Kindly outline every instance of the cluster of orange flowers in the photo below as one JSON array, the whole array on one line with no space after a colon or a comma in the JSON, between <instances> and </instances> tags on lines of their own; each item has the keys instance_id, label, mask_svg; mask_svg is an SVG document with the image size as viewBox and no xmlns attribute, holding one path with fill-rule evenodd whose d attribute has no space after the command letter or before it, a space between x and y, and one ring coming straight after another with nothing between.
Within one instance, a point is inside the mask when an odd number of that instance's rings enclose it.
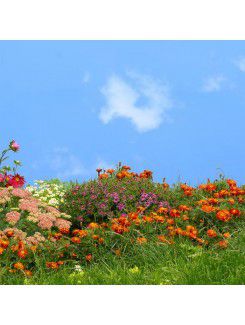
<instances>
[{"instance_id":1,"label":"cluster of orange flowers","mask_svg":"<svg viewBox=\"0 0 245 325\"><path fill-rule=\"evenodd\" d=\"M138 177L142 179L151 179L152 177L152 172L149 170L145 170L139 174L134 172L130 172L131 168L131 167L125 165L125 166L120 167L119 170L115 171L114 169L108 169L106 170L102 173L101 174L102 170L101 168L96 169L98 176L99 179L108 179L110 175L112 175L111 176L115 174L116 178L119 180L126 178L129 178Z\"/></svg>"}]
</instances>

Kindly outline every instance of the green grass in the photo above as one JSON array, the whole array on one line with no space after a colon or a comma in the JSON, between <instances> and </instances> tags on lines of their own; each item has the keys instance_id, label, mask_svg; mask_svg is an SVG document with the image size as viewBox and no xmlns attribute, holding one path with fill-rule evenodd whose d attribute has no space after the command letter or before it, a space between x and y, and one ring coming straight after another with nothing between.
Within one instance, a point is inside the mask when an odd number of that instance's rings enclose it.
<instances>
[{"instance_id":1,"label":"green grass","mask_svg":"<svg viewBox=\"0 0 245 325\"><path fill-rule=\"evenodd\" d=\"M131 255L118 257L112 254L102 255L100 259L89 264L82 265L82 272L76 272L73 267L64 265L58 270L47 270L41 266L33 275L31 278L27 278L20 272L17 274L11 274L5 269L0 269L0 284L13 284L78 285L118 285L122 284L127 285L161 285L169 285L173 284L188 285L206 284L213 285L232 284L245 284L245 232L241 232L231 243L231 246L225 250L209 250L193 246L187 241L170 246L164 245L158 246L149 244L135 248Z\"/></svg>"}]
</instances>

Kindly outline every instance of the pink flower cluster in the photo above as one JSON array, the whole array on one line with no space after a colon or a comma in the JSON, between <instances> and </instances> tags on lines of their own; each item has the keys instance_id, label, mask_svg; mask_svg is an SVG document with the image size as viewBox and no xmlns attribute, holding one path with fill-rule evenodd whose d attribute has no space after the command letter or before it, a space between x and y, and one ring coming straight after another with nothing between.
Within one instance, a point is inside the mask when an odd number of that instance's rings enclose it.
<instances>
[{"instance_id":1,"label":"pink flower cluster","mask_svg":"<svg viewBox=\"0 0 245 325\"><path fill-rule=\"evenodd\" d=\"M12 212L8 212L6 215L6 221L11 224L14 225L19 221L20 217L20 213L16 211L10 211Z\"/></svg>"}]
</instances>

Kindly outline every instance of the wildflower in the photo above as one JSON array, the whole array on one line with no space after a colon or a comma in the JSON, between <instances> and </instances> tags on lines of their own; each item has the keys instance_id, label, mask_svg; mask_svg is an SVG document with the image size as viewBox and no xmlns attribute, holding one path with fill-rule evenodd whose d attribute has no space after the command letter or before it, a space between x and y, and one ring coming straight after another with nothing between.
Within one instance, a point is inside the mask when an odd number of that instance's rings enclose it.
<instances>
[{"instance_id":1,"label":"wildflower","mask_svg":"<svg viewBox=\"0 0 245 325\"><path fill-rule=\"evenodd\" d=\"M225 232L223 235L224 238L230 238L230 236L231 236L229 232Z\"/></svg>"},{"instance_id":2,"label":"wildflower","mask_svg":"<svg viewBox=\"0 0 245 325\"><path fill-rule=\"evenodd\" d=\"M129 269L129 272L133 274L138 273L140 272L139 268L136 266L134 267Z\"/></svg>"},{"instance_id":3,"label":"wildflower","mask_svg":"<svg viewBox=\"0 0 245 325\"><path fill-rule=\"evenodd\" d=\"M83 273L85 272L83 271L81 265L78 264L74 266L74 269L76 272Z\"/></svg>"},{"instance_id":4,"label":"wildflower","mask_svg":"<svg viewBox=\"0 0 245 325\"><path fill-rule=\"evenodd\" d=\"M59 268L59 264L56 262L46 262L46 267L49 268L54 269L58 269Z\"/></svg>"},{"instance_id":5,"label":"wildflower","mask_svg":"<svg viewBox=\"0 0 245 325\"><path fill-rule=\"evenodd\" d=\"M107 179L108 178L108 174L106 173L101 174L99 175L99 179Z\"/></svg>"},{"instance_id":6,"label":"wildflower","mask_svg":"<svg viewBox=\"0 0 245 325\"><path fill-rule=\"evenodd\" d=\"M2 247L0 247L0 255L2 255L4 251L4 248Z\"/></svg>"},{"instance_id":7,"label":"wildflower","mask_svg":"<svg viewBox=\"0 0 245 325\"><path fill-rule=\"evenodd\" d=\"M12 140L9 145L9 147L12 151L16 152L20 149L20 145L14 140Z\"/></svg>"},{"instance_id":8,"label":"wildflower","mask_svg":"<svg viewBox=\"0 0 245 325\"><path fill-rule=\"evenodd\" d=\"M20 174L17 174L11 177L10 178L8 182L8 186L13 186L15 188L22 187L24 185L25 181L24 177L19 175Z\"/></svg>"},{"instance_id":9,"label":"wildflower","mask_svg":"<svg viewBox=\"0 0 245 325\"><path fill-rule=\"evenodd\" d=\"M13 265L15 269L24 270L25 267L24 267L23 263L19 262L15 263L13 264L15 265Z\"/></svg>"},{"instance_id":10,"label":"wildflower","mask_svg":"<svg viewBox=\"0 0 245 325\"><path fill-rule=\"evenodd\" d=\"M71 240L73 243L77 244L81 243L81 239L78 237L72 237Z\"/></svg>"},{"instance_id":11,"label":"wildflower","mask_svg":"<svg viewBox=\"0 0 245 325\"><path fill-rule=\"evenodd\" d=\"M19 221L20 217L20 213L16 211L10 211L12 212L8 212L6 215L6 221L13 225L14 225Z\"/></svg>"},{"instance_id":12,"label":"wildflower","mask_svg":"<svg viewBox=\"0 0 245 325\"><path fill-rule=\"evenodd\" d=\"M99 224L94 222L90 222L92 223L89 223L88 228L91 229L95 229L99 228Z\"/></svg>"},{"instance_id":13,"label":"wildflower","mask_svg":"<svg viewBox=\"0 0 245 325\"><path fill-rule=\"evenodd\" d=\"M17 251L19 252L17 253L19 257L24 259L27 255L28 253L29 252L25 249L21 249Z\"/></svg>"},{"instance_id":14,"label":"wildflower","mask_svg":"<svg viewBox=\"0 0 245 325\"><path fill-rule=\"evenodd\" d=\"M237 209L232 209L231 208L230 213L235 216L238 216L242 213Z\"/></svg>"},{"instance_id":15,"label":"wildflower","mask_svg":"<svg viewBox=\"0 0 245 325\"><path fill-rule=\"evenodd\" d=\"M32 276L32 272L29 270L25 270L24 272L27 277L31 277Z\"/></svg>"},{"instance_id":16,"label":"wildflower","mask_svg":"<svg viewBox=\"0 0 245 325\"><path fill-rule=\"evenodd\" d=\"M226 222L230 220L231 219L231 215L229 211L225 209L223 210L221 210L216 213L216 218L222 221Z\"/></svg>"},{"instance_id":17,"label":"wildflower","mask_svg":"<svg viewBox=\"0 0 245 325\"><path fill-rule=\"evenodd\" d=\"M209 213L210 213L216 210L213 206L205 204L204 206L203 204L201 208L204 212Z\"/></svg>"},{"instance_id":18,"label":"wildflower","mask_svg":"<svg viewBox=\"0 0 245 325\"><path fill-rule=\"evenodd\" d=\"M228 246L228 242L225 240L221 240L223 241L219 241L218 244L220 248L227 248Z\"/></svg>"},{"instance_id":19,"label":"wildflower","mask_svg":"<svg viewBox=\"0 0 245 325\"><path fill-rule=\"evenodd\" d=\"M87 254L85 258L87 262L91 262L92 258L92 254L88 254L88 256Z\"/></svg>"},{"instance_id":20,"label":"wildflower","mask_svg":"<svg viewBox=\"0 0 245 325\"><path fill-rule=\"evenodd\" d=\"M143 244L147 242L147 239L144 237L139 237L138 236L137 241L139 244Z\"/></svg>"},{"instance_id":21,"label":"wildflower","mask_svg":"<svg viewBox=\"0 0 245 325\"><path fill-rule=\"evenodd\" d=\"M171 211L170 209L170 216L173 217L179 217L180 216L180 212L176 209L172 209Z\"/></svg>"},{"instance_id":22,"label":"wildflower","mask_svg":"<svg viewBox=\"0 0 245 325\"><path fill-rule=\"evenodd\" d=\"M211 238L213 238L217 237L217 233L214 231L216 230L210 229L207 231L207 235Z\"/></svg>"}]
</instances>

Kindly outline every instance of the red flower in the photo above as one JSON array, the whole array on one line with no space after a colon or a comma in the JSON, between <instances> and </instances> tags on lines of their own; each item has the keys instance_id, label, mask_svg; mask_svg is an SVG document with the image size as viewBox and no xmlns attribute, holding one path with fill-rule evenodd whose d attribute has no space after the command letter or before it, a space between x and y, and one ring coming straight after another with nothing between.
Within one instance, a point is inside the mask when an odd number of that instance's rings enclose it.
<instances>
[{"instance_id":1,"label":"red flower","mask_svg":"<svg viewBox=\"0 0 245 325\"><path fill-rule=\"evenodd\" d=\"M15 188L22 187L24 185L25 181L24 177L19 175L20 174L17 174L13 176L11 175L10 174L7 178L6 176L7 184L6 186L13 186Z\"/></svg>"}]
</instances>

